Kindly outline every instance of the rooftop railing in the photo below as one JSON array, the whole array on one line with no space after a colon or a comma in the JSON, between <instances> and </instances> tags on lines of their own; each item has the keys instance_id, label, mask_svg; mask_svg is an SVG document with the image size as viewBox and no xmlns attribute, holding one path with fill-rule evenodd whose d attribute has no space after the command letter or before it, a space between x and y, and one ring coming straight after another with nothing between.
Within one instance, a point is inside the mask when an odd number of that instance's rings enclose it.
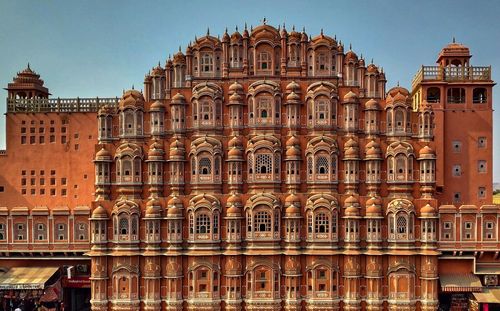
<instances>
[{"instance_id":1,"label":"rooftop railing","mask_svg":"<svg viewBox=\"0 0 500 311\"><path fill-rule=\"evenodd\" d=\"M49 99L45 98L34 98L30 99L16 98L7 98L7 112L31 113L40 112L56 112L63 113L86 112L97 112L99 108L105 105L114 106L118 106L119 98L95 98L53 98Z\"/></svg>"},{"instance_id":2,"label":"rooftop railing","mask_svg":"<svg viewBox=\"0 0 500 311\"><path fill-rule=\"evenodd\" d=\"M487 81L491 80L491 66L479 67L475 67L471 66L467 67L464 66L460 67L451 67L429 66L422 66L421 68L414 77L412 81L412 88L414 89L420 82L425 81L446 81L450 82L457 81Z\"/></svg>"}]
</instances>

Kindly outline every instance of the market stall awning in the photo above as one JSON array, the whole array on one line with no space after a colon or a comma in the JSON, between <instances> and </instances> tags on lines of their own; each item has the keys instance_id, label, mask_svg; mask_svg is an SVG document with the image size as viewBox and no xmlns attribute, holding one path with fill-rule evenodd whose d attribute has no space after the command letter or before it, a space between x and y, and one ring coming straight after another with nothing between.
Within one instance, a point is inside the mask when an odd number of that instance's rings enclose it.
<instances>
[{"instance_id":1,"label":"market stall awning","mask_svg":"<svg viewBox=\"0 0 500 311\"><path fill-rule=\"evenodd\" d=\"M486 289L482 292L478 293L473 293L474 296L479 303L500 303L500 290L498 289Z\"/></svg>"},{"instance_id":2,"label":"market stall awning","mask_svg":"<svg viewBox=\"0 0 500 311\"><path fill-rule=\"evenodd\" d=\"M44 289L46 282L57 272L59 268L55 267L13 267L6 272L0 275L0 289L4 290L7 289Z\"/></svg>"},{"instance_id":3,"label":"market stall awning","mask_svg":"<svg viewBox=\"0 0 500 311\"><path fill-rule=\"evenodd\" d=\"M441 290L444 292L482 292L482 285L480 280L477 275L471 274L446 274L440 276Z\"/></svg>"}]
</instances>

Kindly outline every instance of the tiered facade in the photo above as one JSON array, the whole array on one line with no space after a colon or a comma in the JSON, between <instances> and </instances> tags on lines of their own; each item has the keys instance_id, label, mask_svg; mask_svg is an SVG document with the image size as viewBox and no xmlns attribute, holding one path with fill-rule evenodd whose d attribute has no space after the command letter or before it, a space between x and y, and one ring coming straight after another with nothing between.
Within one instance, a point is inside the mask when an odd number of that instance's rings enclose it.
<instances>
[{"instance_id":1,"label":"tiered facade","mask_svg":"<svg viewBox=\"0 0 500 311\"><path fill-rule=\"evenodd\" d=\"M48 89L29 95L9 85L8 122L18 123L29 112L45 112L49 117L68 109L67 120L87 136L96 147L88 147L94 158L78 164L95 171L95 188L82 198L90 208L91 301L94 310L438 310L438 241L444 237L440 223L441 204L463 203L447 201L460 188L467 203L478 205L492 203L459 183L449 190L448 160L453 133L446 133L448 112L445 102L427 100L432 86L445 95L449 85L417 78L412 92L398 86L386 91L385 74L373 62L365 66L364 59L323 33L311 39L306 33L274 28L264 24L243 33L224 34L221 40L208 34L188 46L185 54L180 51L162 67L158 65L145 77L144 92L129 89L117 102L110 99L71 103L48 100ZM477 136L491 139L491 79L486 69L475 80L472 71L463 96L471 121L489 115L490 123L476 129ZM457 74L456 53L463 46L450 44L440 58L453 64ZM491 194L491 168L472 182ZM478 87L484 92L478 104L468 100ZM493 221L492 245L498 246L497 222ZM497 206L488 206L480 211L498 216ZM491 145L481 157L491 165ZM453 205L446 205L442 213L460 213ZM75 179L84 190L94 182Z\"/></svg>"}]
</instances>

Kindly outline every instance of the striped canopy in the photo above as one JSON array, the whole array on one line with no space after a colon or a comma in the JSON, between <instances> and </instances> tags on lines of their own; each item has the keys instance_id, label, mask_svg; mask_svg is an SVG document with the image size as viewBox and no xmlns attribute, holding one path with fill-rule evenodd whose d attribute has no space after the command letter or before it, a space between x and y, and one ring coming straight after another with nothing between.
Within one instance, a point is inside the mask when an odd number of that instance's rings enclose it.
<instances>
[{"instance_id":1,"label":"striped canopy","mask_svg":"<svg viewBox=\"0 0 500 311\"><path fill-rule=\"evenodd\" d=\"M45 283L56 273L59 268L55 267L14 267L4 273L0 274L0 289L4 290L9 289L26 289L30 290L35 289L45 289Z\"/></svg>"}]
</instances>

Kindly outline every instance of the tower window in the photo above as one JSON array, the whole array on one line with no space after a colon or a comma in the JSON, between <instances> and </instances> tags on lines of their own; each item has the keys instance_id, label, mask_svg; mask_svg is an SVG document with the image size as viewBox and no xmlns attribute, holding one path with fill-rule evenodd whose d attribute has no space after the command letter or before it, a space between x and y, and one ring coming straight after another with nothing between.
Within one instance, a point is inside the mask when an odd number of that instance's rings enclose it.
<instances>
[{"instance_id":1,"label":"tower window","mask_svg":"<svg viewBox=\"0 0 500 311\"><path fill-rule=\"evenodd\" d=\"M487 138L485 137L479 137L478 140L478 148L486 148L487 142Z\"/></svg>"},{"instance_id":2,"label":"tower window","mask_svg":"<svg viewBox=\"0 0 500 311\"><path fill-rule=\"evenodd\" d=\"M453 168L453 176L457 177L461 176L462 172L461 169L461 165L454 165Z\"/></svg>"}]
</instances>

